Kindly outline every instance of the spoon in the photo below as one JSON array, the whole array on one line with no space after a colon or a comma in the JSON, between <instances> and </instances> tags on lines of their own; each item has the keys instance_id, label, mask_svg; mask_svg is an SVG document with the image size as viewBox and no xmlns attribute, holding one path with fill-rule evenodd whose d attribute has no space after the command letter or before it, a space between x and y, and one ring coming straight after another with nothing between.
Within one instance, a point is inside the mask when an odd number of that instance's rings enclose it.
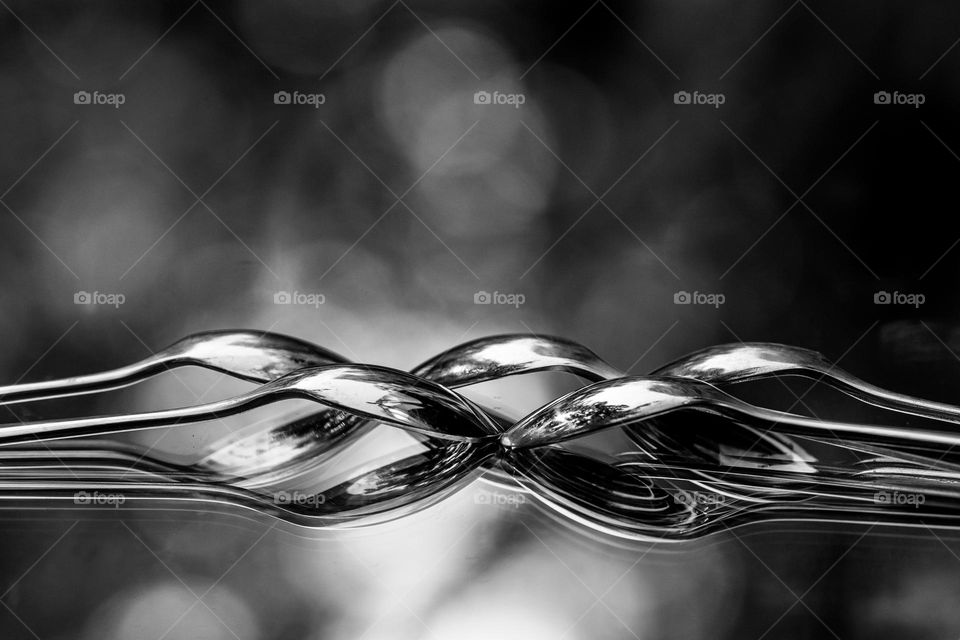
<instances>
[{"instance_id":1,"label":"spoon","mask_svg":"<svg viewBox=\"0 0 960 640\"><path fill-rule=\"evenodd\" d=\"M305 367L348 362L342 356L318 346L292 337L273 333L237 330L233 331L213 331L193 334L136 363L108 371L59 379L4 386L0 386L0 406L22 402L65 397L122 388L172 368L189 365L199 366L253 382L264 383Z\"/></svg>"},{"instance_id":2,"label":"spoon","mask_svg":"<svg viewBox=\"0 0 960 640\"><path fill-rule=\"evenodd\" d=\"M346 363L347 359L320 346L281 334L243 330L201 332L191 335L139 362L108 371L53 380L0 386L0 405L77 395L122 388L169 369L187 365L199 366L252 382L265 383L304 367ZM447 386L463 386L506 376L545 370L566 370L592 381L622 375L592 352L578 343L560 338L514 334L489 337L459 345L423 363L412 370L413 374Z\"/></svg>"},{"instance_id":3,"label":"spoon","mask_svg":"<svg viewBox=\"0 0 960 640\"><path fill-rule=\"evenodd\" d=\"M439 385L393 369L352 365L335 365L298 371L236 398L197 407L123 416L57 421L8 427L0 432L0 443L6 444L34 437L57 438L154 427L236 413L284 397L304 397L337 409L310 416L304 422L322 450L345 431L318 427L317 420L337 421L340 426L355 418L381 421L417 433L430 435L444 444L431 443L426 451L354 477L311 498L309 483L315 480L306 472L317 468L322 457L300 455L302 464L289 464L289 456L273 456L270 452L287 444L271 436L290 433L287 423L257 434L257 442L266 446L259 457L238 462L235 476L227 477L208 458L195 466L169 465L138 454L136 446L126 445L115 451L95 450L93 442L86 443L86 451L3 451L6 474L17 474L18 487L34 487L24 482L23 474L43 474L39 481L49 483L52 476L115 489L121 481L135 483L127 489L141 496L202 496L212 491L219 496L224 488L246 492L244 500L262 500L269 490L276 499L278 487L296 486L299 501L259 507L287 519L308 518L321 515L329 520L342 509L352 519L411 505L426 507L471 475L497 447L496 436L501 430L485 414L459 396ZM155 484L158 476L169 482L177 481L177 487L141 486L145 478ZM112 468L106 476L95 475Z\"/></svg>"},{"instance_id":4,"label":"spoon","mask_svg":"<svg viewBox=\"0 0 960 640\"><path fill-rule=\"evenodd\" d=\"M553 336L536 336L524 334L502 334L474 340L454 347L428 360L412 370L414 374L431 379L446 386L459 386L478 383L514 375L551 370L573 373L592 382L619 377L624 374L608 364L587 348L573 341Z\"/></svg>"},{"instance_id":5,"label":"spoon","mask_svg":"<svg viewBox=\"0 0 960 640\"><path fill-rule=\"evenodd\" d=\"M929 481L912 468L897 467L891 460L864 460L859 469L836 468L806 455L811 464L804 472L781 464L775 453L767 468L736 468L685 458L669 464L647 460L621 461L615 458L582 454L552 446L506 450L497 461L540 504L563 516L563 521L617 537L636 540L685 540L764 520L811 520L951 527L960 525L957 507L960 492L956 488L957 473L944 473ZM300 525L324 528L362 526L407 515L431 505L468 484L477 470L496 454L496 443L447 442L437 449L359 473L350 472L321 492L307 484L277 484L254 491L229 482L196 481L151 469L141 470L136 478L121 478L104 466L75 468L81 474L70 477L62 467L46 470L38 452L33 452L35 465L0 466L0 501L22 505L29 500L44 502L73 499L75 503L88 504L99 495L109 504L193 502L223 504L255 510ZM921 504L878 500L877 495L922 492L925 499Z\"/></svg>"},{"instance_id":6,"label":"spoon","mask_svg":"<svg viewBox=\"0 0 960 640\"><path fill-rule=\"evenodd\" d=\"M619 462L607 458L584 455L551 446L522 453L538 452L538 456L518 455L511 458L511 465L522 487L539 503L561 515L562 522L621 538L645 541L689 540L763 521L820 521L893 525L960 527L960 493L955 486L936 482L916 482L913 478L895 475L866 479L844 471L820 467L810 474L773 470L738 470L706 465L665 465L655 462ZM876 497L902 492L917 496L921 491L925 498L922 505L884 502Z\"/></svg>"},{"instance_id":7,"label":"spoon","mask_svg":"<svg viewBox=\"0 0 960 640\"><path fill-rule=\"evenodd\" d=\"M599 379L606 375L616 375L615 371L586 349L572 342L554 338L533 338L525 336L503 336L483 341L476 341L449 351L414 369L414 373L424 377L439 379L451 386L461 386L501 376L550 369L571 371L589 379ZM335 431L331 439L343 432L352 415L337 423L338 429L328 428L334 419L324 422L324 416L319 414L299 420L300 429L288 425L281 429L269 429L241 441L232 443L226 448L214 447L212 453L198 464L199 469L214 468L222 472L226 470L224 460L233 458L232 472L249 478L267 470L279 467L277 456L271 455L281 444L292 445L287 448L288 454L282 461L289 462L293 457L289 452L296 452L296 457L311 465L316 465L317 449L327 449L327 436ZM102 425L102 420L91 419L86 425L71 420L69 425L49 425L40 429L42 434L61 433L63 428L85 428L93 421ZM462 366L463 361L481 363L485 366L491 364L491 357L499 364L499 371L476 375L476 367ZM296 431L300 432L300 443L304 440L315 446L300 448L297 437L290 437ZM500 416L501 430L510 423ZM259 466L249 455L255 451ZM148 421L151 425L159 417L155 414ZM182 414L178 414L174 419L187 418ZM189 473L195 473L197 468L188 468ZM324 437L318 447L318 435ZM247 481L261 483L261 478ZM224 451L232 451L233 455L225 455ZM325 424L318 430L318 421ZM130 420L144 419L142 415ZM135 426L127 420L127 427ZM289 474L289 467L283 471ZM469 353L470 357L460 357ZM167 411L167 419L172 417Z\"/></svg>"},{"instance_id":8,"label":"spoon","mask_svg":"<svg viewBox=\"0 0 960 640\"><path fill-rule=\"evenodd\" d=\"M500 443L509 449L540 446L556 443L592 432L617 426L632 425L686 408L707 409L728 418L790 434L813 436L844 436L908 447L920 445L953 446L960 444L960 434L923 430L913 430L887 426L853 424L813 419L754 406L739 400L708 384L692 379L648 377L625 377L596 383L572 392L533 412L502 434Z\"/></svg>"},{"instance_id":9,"label":"spoon","mask_svg":"<svg viewBox=\"0 0 960 640\"><path fill-rule=\"evenodd\" d=\"M0 387L0 405L75 395L125 387L167 369L187 365L201 366L246 380L263 383L303 367L347 362L342 356L313 344L280 334L245 331L215 331L194 334L137 363L109 371L68 378ZM772 343L741 343L711 347L687 355L655 371L653 375L701 380L721 387L746 381L782 375L796 375L821 379L858 400L882 408L927 418L960 423L960 407L921 399L883 389L859 379L834 365L816 351ZM581 344L561 338L520 334L505 334L471 341L448 350L414 368L412 373L447 386L462 386L520 374L549 370L568 371L590 381L618 378L624 375Z\"/></svg>"},{"instance_id":10,"label":"spoon","mask_svg":"<svg viewBox=\"0 0 960 640\"><path fill-rule=\"evenodd\" d=\"M312 344L279 334L244 331L198 333L188 337L137 364L99 374L0 388L0 405L18 402L90 393L127 386L169 368L186 365L199 365L247 380L267 382L285 373L310 365L347 362L343 357ZM451 387L459 387L504 376L547 370L566 370L592 381L619 374L582 345L562 338L503 335L466 343L441 354L414 368L412 374ZM372 427L369 421L331 409L325 409L292 421L238 438L233 435L208 447L209 453L189 469L203 472L214 470L224 475L250 474L300 460L315 464L320 456L328 458ZM490 409L482 409L503 429L514 422Z\"/></svg>"},{"instance_id":11,"label":"spoon","mask_svg":"<svg viewBox=\"0 0 960 640\"><path fill-rule=\"evenodd\" d=\"M710 347L687 355L655 371L653 375L700 380L720 387L746 381L784 375L795 375L821 380L855 399L877 407L926 418L960 424L960 407L917 398L887 390L868 383L837 367L817 352L797 347L773 343L741 343Z\"/></svg>"},{"instance_id":12,"label":"spoon","mask_svg":"<svg viewBox=\"0 0 960 640\"><path fill-rule=\"evenodd\" d=\"M960 423L960 407L921 399L883 389L866 382L839 368L816 351L774 343L740 343L715 346L689 354L655 371L650 375L698 380L720 387L753 380L784 375L797 375L822 380L858 400L878 407L921 417L956 423ZM561 370L571 372L591 381L617 379L625 374L604 361L586 347L572 341L554 337L539 337L521 334L508 334L484 338L457 346L423 364L413 371L432 374L442 384L448 378L481 382L521 373L546 370Z\"/></svg>"},{"instance_id":13,"label":"spoon","mask_svg":"<svg viewBox=\"0 0 960 640\"><path fill-rule=\"evenodd\" d=\"M22 399L46 393L46 397L87 393L132 383L176 364L196 364L248 379L267 378L311 361L345 360L339 356L314 345L281 335L236 331L195 334L140 364L103 374L60 381L5 388L18 390L17 398ZM184 474L215 472L223 476L257 476L257 482L266 482L260 473L296 463L311 467L332 456L373 425L357 416L326 409L279 426L262 429L239 439L234 435L208 447L208 454L195 463L181 468ZM594 354L576 343L558 338L510 335L475 341L450 350L414 369L414 374L455 388L500 376L554 369L572 371L592 381L614 371ZM498 423L501 431L513 421L485 408L486 413ZM491 365L496 361L500 370L478 375L476 364ZM132 459L142 459L147 452L129 452Z\"/></svg>"},{"instance_id":14,"label":"spoon","mask_svg":"<svg viewBox=\"0 0 960 640\"><path fill-rule=\"evenodd\" d=\"M131 414L36 422L4 426L0 431L0 445L39 439L96 435L169 426L227 416L287 398L300 398L315 401L328 407L425 435L446 439L475 442L490 438L500 432L492 420L474 405L445 387L404 372L384 367L344 364L301 369L265 384L247 393L220 401L183 408Z\"/></svg>"},{"instance_id":15,"label":"spoon","mask_svg":"<svg viewBox=\"0 0 960 640\"><path fill-rule=\"evenodd\" d=\"M369 469L369 465L342 473L336 477L319 478L302 474L275 476L272 482L255 487L246 486L238 480L186 474L177 469L157 467L140 459L122 460L103 451L105 458L98 458L99 452L88 450L65 467L60 460L65 452L22 451L18 456L6 459L11 450L5 450L0 470L0 501L34 499L43 501L105 495L126 500L174 502L213 502L253 509L293 523L314 527L327 527L392 519L426 508L471 481L486 460L497 451L496 439L481 442L447 441L440 445Z\"/></svg>"},{"instance_id":16,"label":"spoon","mask_svg":"<svg viewBox=\"0 0 960 640\"><path fill-rule=\"evenodd\" d=\"M622 375L591 351L575 342L558 337L509 334L488 337L459 345L428 360L411 370L412 374L451 388L457 388L509 376L552 370L567 371L589 381L595 381ZM216 468L222 472L250 474L253 469L279 468L282 462L300 462L309 467L316 465L320 455L335 453L334 444L344 445L366 431L355 416L338 417L325 415L321 412L305 418L282 429L268 429L239 440L234 438L210 447L210 454L197 465L204 468ZM488 408L480 406L479 410L491 417L503 432L513 421ZM503 474L495 469L487 469L488 479L503 478ZM258 467L253 460L260 460Z\"/></svg>"}]
</instances>

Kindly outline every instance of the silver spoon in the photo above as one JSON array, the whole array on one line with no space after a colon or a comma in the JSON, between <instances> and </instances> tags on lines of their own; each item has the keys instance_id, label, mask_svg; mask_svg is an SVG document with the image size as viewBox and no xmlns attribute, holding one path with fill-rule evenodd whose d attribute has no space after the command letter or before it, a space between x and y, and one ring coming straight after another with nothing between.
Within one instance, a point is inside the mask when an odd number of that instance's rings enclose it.
<instances>
[{"instance_id":1,"label":"silver spoon","mask_svg":"<svg viewBox=\"0 0 960 640\"><path fill-rule=\"evenodd\" d=\"M90 393L128 386L167 369L179 366L197 365L256 382L267 382L302 367L347 362L342 356L307 342L279 334L239 330L199 333L190 336L138 363L106 372L57 380L0 387L0 405ZM416 367L412 374L452 387L464 386L503 376L553 369L568 370L592 381L619 374L585 347L561 338L508 335L488 338L458 346ZM267 429L240 439L232 437L217 444L199 466L215 468L228 474L236 466L249 473L251 458L261 457L263 467L277 466L280 441L287 445L287 459L310 457L335 452L335 448L360 435L364 421L354 416L345 416L327 409L288 424L282 429ZM511 421L487 408L485 412L505 428ZM259 456L264 449L273 452L268 456Z\"/></svg>"},{"instance_id":2,"label":"silver spoon","mask_svg":"<svg viewBox=\"0 0 960 640\"><path fill-rule=\"evenodd\" d=\"M480 441L498 434L499 430L488 416L466 400L442 386L404 372L384 367L357 365L328 365L296 371L239 396L197 406L135 414L34 422L3 427L0 431L0 445L40 439L96 435L169 426L232 415L286 398L301 398L314 401L329 407L433 437L464 441Z\"/></svg>"},{"instance_id":3,"label":"silver spoon","mask_svg":"<svg viewBox=\"0 0 960 640\"><path fill-rule=\"evenodd\" d=\"M0 386L0 405L70 396L122 388L172 368L191 365L203 367L253 382L264 383L301 368L349 362L344 357L317 345L282 334L244 330L202 332L191 335L139 362L108 371L53 380ZM505 376L545 370L566 370L592 381L622 375L583 346L566 339L515 334L489 337L459 345L423 363L412 370L414 374L447 386L462 386Z\"/></svg>"},{"instance_id":4,"label":"silver spoon","mask_svg":"<svg viewBox=\"0 0 960 640\"><path fill-rule=\"evenodd\" d=\"M501 443L508 448L536 447L556 443L592 432L617 426L636 425L646 420L687 408L706 409L732 419L765 427L775 427L778 432L808 436L843 435L851 438L907 446L927 445L948 446L960 445L960 434L872 425L864 425L818 420L754 406L739 400L706 383L691 379L647 377L626 377L593 384L568 394L525 417L501 436Z\"/></svg>"},{"instance_id":5,"label":"silver spoon","mask_svg":"<svg viewBox=\"0 0 960 640\"><path fill-rule=\"evenodd\" d=\"M311 344L281 335L248 331L196 333L136 365L102 374L7 388L9 394L17 390L14 401L86 393L127 385L172 366L195 364L247 379L257 380L294 369L305 362L344 361L342 357ZM191 473L214 471L228 476L280 468L281 463L301 462L312 467L320 457L328 458L337 452L372 425L358 417L326 409L280 426L263 429L238 439L234 435L207 448L210 453L188 468ZM592 381L614 370L585 348L572 342L558 338L512 335L494 337L463 345L438 356L415 368L413 374L454 387L465 386L500 376L563 368ZM513 422L486 408L485 412L498 422L501 430ZM476 365L498 363L498 371L485 371L479 376ZM145 452L133 453L134 459L142 458Z\"/></svg>"},{"instance_id":6,"label":"silver spoon","mask_svg":"<svg viewBox=\"0 0 960 640\"><path fill-rule=\"evenodd\" d=\"M777 376L794 375L822 380L835 388L860 401L881 408L926 418L960 424L960 407L944 403L934 402L887 390L868 383L837 367L817 352L797 347L773 343L741 343L710 347L687 355L655 371L653 375L699 380L721 387L742 382Z\"/></svg>"},{"instance_id":7,"label":"silver spoon","mask_svg":"<svg viewBox=\"0 0 960 640\"><path fill-rule=\"evenodd\" d=\"M348 415L338 418L342 425L355 418L384 422L444 441L421 453L345 480L340 489L327 488L320 499L310 500L311 474L323 462L320 455L290 465L288 456L271 456L273 450L287 447L282 438L273 439L289 425L278 425L261 433L258 441L266 446L259 457L236 466L232 478L210 470L209 460L194 466L165 465L138 453L135 446L116 452L91 450L66 453L62 451L37 452L9 451L12 456L3 455L9 473L43 473L33 482L48 483L58 475L69 482L116 488L122 479L136 495L196 497L229 489L235 498L241 491L247 500L259 501L261 509L294 520L298 518L354 519L414 505L418 509L432 503L468 477L497 449L496 435L501 431L482 411L440 385L392 369L351 365L336 365L299 371L236 398L197 407L132 415L58 421L8 427L0 433L0 445L32 437L59 438L168 425L226 415L285 397L304 397L335 408L324 416L335 420L341 411ZM289 504L262 504L276 489L293 485L306 501ZM160 489L138 485L146 479L155 484L158 477L178 484ZM325 448L331 431L321 428L311 439ZM17 477L18 486L30 488L29 478ZM18 466L33 461L24 469ZM114 472L101 475L112 467Z\"/></svg>"},{"instance_id":8,"label":"silver spoon","mask_svg":"<svg viewBox=\"0 0 960 640\"><path fill-rule=\"evenodd\" d=\"M64 397L122 388L172 368L190 365L199 366L252 382L265 383L302 368L329 364L346 363L346 359L336 353L302 340L280 334L240 330L197 333L187 337L143 360L120 368L102 372L59 379L4 386L0 386L0 406L22 402Z\"/></svg>"},{"instance_id":9,"label":"silver spoon","mask_svg":"<svg viewBox=\"0 0 960 640\"><path fill-rule=\"evenodd\" d=\"M484 338L461 344L428 360L411 371L417 375L428 378L446 386L459 386L478 383L514 375L551 370L570 372L591 381L621 377L623 373L608 364L587 348L573 341L551 336L538 336L523 334L503 334Z\"/></svg>"},{"instance_id":10,"label":"silver spoon","mask_svg":"<svg viewBox=\"0 0 960 640\"><path fill-rule=\"evenodd\" d=\"M664 464L656 461L622 462L602 456L588 456L552 446L517 451L509 457L511 467L529 496L563 516L562 521L621 538L649 541L686 540L762 521L815 521L957 528L960 524L960 491L956 487L956 474L944 473L929 481L914 476L913 471L877 469L871 477L846 469L829 468L818 463L807 473L782 470L776 466L769 469L741 469L705 464ZM913 496L924 494L923 505L878 501L876 496L903 493Z\"/></svg>"},{"instance_id":11,"label":"silver spoon","mask_svg":"<svg viewBox=\"0 0 960 640\"><path fill-rule=\"evenodd\" d=\"M425 362L412 370L412 374L451 388L457 388L506 376L549 370L565 370L591 381L620 374L586 348L572 341L547 336L537 337L513 334L489 337L460 345ZM358 418L324 410L277 428L260 429L251 435L239 438L232 436L208 447L209 454L192 467L228 474L245 474L279 468L281 463L315 465L319 456L328 457L373 426ZM489 408L479 407L482 411L495 420L501 431L514 422Z\"/></svg>"},{"instance_id":12,"label":"silver spoon","mask_svg":"<svg viewBox=\"0 0 960 640\"><path fill-rule=\"evenodd\" d=\"M569 341L550 338L533 338L526 336L506 336L486 341L486 349L469 344L442 354L414 370L417 375L439 379L451 386L470 384L497 376L551 369L571 371L589 379L596 379L617 373L586 349ZM233 472L247 476L279 467L277 457L270 454L284 443L290 445L290 428L280 429L269 429L216 451L198 465L200 469L211 467L224 471L224 450L243 453L258 452L259 465L252 469L250 456L233 455ZM286 450L293 453L307 466L316 466L318 435L325 437L331 430L314 426L302 433L306 440L316 446L300 448L296 442ZM461 366L464 361L491 363L489 358L494 358L500 367L496 373L488 371L482 376L475 375L476 369ZM43 433L58 433L61 428L87 428L74 420L71 425L48 425ZM458 353L471 353L470 357L459 358ZM321 442L320 449L327 449L327 442ZM187 416L178 413L176 420ZM285 467L284 474L289 475L290 469ZM289 462L292 458L288 455L283 461ZM319 414L308 419L321 419ZM340 421L339 426L345 425L349 418L345 421ZM92 418L89 422L104 422ZM190 468L189 472L194 473L197 468ZM256 478L256 482L261 483L262 478ZM154 413L150 420L158 418Z\"/></svg>"},{"instance_id":13,"label":"silver spoon","mask_svg":"<svg viewBox=\"0 0 960 640\"><path fill-rule=\"evenodd\" d=\"M391 519L420 510L440 500L472 480L487 459L494 455L498 448L496 438L477 442L446 440L437 446L375 467L349 470L333 478L302 473L271 473L271 481L250 485L247 481L256 476L228 478L194 474L175 467L162 467L139 458L120 458L109 451L16 451L4 450L0 467L0 503L6 500L23 502L33 499L44 502L80 496L112 495L127 500L145 502L213 502L248 508L298 524L315 527L331 527ZM69 467L61 463L64 455L69 457Z\"/></svg>"},{"instance_id":14,"label":"silver spoon","mask_svg":"<svg viewBox=\"0 0 960 640\"><path fill-rule=\"evenodd\" d=\"M717 530L720 519L726 527L766 518L793 519L852 517L905 517L901 514L869 507L870 493L878 488L910 486L888 480L916 474L916 467L899 467L891 463L854 474L847 480L818 477L822 470L804 465L815 475L796 473L796 465L768 470L747 467L739 470L717 465L686 469L695 485L733 498L714 509L696 509L674 500L661 484L678 468L647 462L608 465L565 452L540 455L540 449L513 446L505 453L510 465L534 483L526 489L547 505L597 529L636 538L687 538ZM254 491L231 482L197 482L164 473L162 469L148 468L124 484L102 470L103 463L92 469L73 467L84 475L75 478L27 469L36 476L23 477L19 466L0 476L10 481L0 487L11 495L51 496L70 488L94 486L138 499L215 500L270 513L287 520L313 526L332 526L395 517L438 500L462 485L498 449L494 438L479 442L450 442L430 451L345 480L322 492L323 500L277 505L266 492L284 484L274 483ZM749 423L751 418L779 425L784 414L750 407L704 384L674 379L636 379L597 383L538 412L563 415L564 425L582 421L582 429L549 430L538 442L545 445L601 428L660 417L688 405ZM890 441L896 434L888 428L827 424L831 431L845 430L858 436ZM790 420L789 427L823 435L823 425L815 420ZM943 438L918 438L911 433L910 445L919 441L944 445ZM735 482L703 474L711 469L723 476L736 472ZM770 461L780 463L784 447L773 447ZM302 495L310 498L309 485L302 486ZM928 484L922 487L933 495L937 488ZM502 438L510 447L510 432ZM375 379L360 384L378 384Z\"/></svg>"},{"instance_id":15,"label":"silver spoon","mask_svg":"<svg viewBox=\"0 0 960 640\"><path fill-rule=\"evenodd\" d=\"M766 466L729 467L691 458L668 463L641 459L630 461L584 455L552 446L508 451L502 461L522 487L540 503L564 516L564 521L618 537L637 540L684 540L763 520L811 520L956 527L960 524L957 508L960 492L956 488L957 472L930 467L933 478L925 478L914 466L897 466L894 459L867 460L853 468L837 468L811 457L805 471L783 463L775 452ZM14 466L0 465L0 503L22 504L31 498L45 504L81 495L105 495L144 505L180 501L224 504L256 510L297 524L314 527L360 526L402 516L423 508L462 488L494 453L495 443L448 442L441 448L384 465L372 471L352 474L319 493L307 483L276 485L251 491L232 482L197 481L154 469L140 469L135 477L120 477L109 471L109 464L74 467L75 476L60 467L44 468L37 452ZM877 503L876 492L898 492L924 492L923 510L913 504ZM276 500L279 486L296 492L306 500Z\"/></svg>"},{"instance_id":16,"label":"silver spoon","mask_svg":"<svg viewBox=\"0 0 960 640\"><path fill-rule=\"evenodd\" d=\"M795 375L822 380L858 400L878 407L921 417L956 423L960 423L960 407L926 400L886 390L866 382L839 368L816 351L774 343L740 343L711 347L687 355L654 371L651 375L699 380L719 387L776 376ZM426 362L415 371L430 372L441 384L446 377L481 382L506 376L545 370L562 370L571 372L591 381L620 378L625 374L607 363L590 350L575 342L560 338L513 334L493 336L460 345Z\"/></svg>"}]
</instances>

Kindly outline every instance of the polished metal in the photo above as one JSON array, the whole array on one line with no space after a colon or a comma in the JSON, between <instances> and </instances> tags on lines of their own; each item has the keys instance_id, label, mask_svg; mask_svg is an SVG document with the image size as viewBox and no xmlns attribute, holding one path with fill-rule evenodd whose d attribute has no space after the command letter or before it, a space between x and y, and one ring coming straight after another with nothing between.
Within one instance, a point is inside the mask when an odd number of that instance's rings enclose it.
<instances>
[{"instance_id":1,"label":"polished metal","mask_svg":"<svg viewBox=\"0 0 960 640\"><path fill-rule=\"evenodd\" d=\"M945 423L957 423L960 408L883 390L838 369L814 351L764 343L719 346L691 354L649 376L626 376L580 344L560 338L525 335L494 336L459 345L407 372L371 365L350 364L334 353L294 338L251 332L216 332L193 336L140 363L100 374L0 388L0 404L119 388L174 366L193 364L264 384L247 393L215 403L143 413L0 426L0 506L17 505L26 500L63 502L78 491L117 492L132 503L149 505L171 500L250 509L309 527L359 526L399 517L427 507L483 476L504 490L521 491L566 522L621 538L645 540L682 540L765 520L817 520L960 528L960 460L952 451L960 437L952 426L917 428L898 423L897 414L919 415ZM810 418L749 404L725 392L732 385L785 374L820 378L857 399L891 411L891 424L861 424ZM321 405L306 415L277 417L205 446L191 462L172 460L138 445L90 437L158 427L177 428L271 404L287 398L301 398ZM568 371L590 383L518 419L498 414L456 392L459 387L542 371ZM416 447L345 470L335 466L339 453L360 447L381 424L407 431ZM614 445L612 452L592 443L592 435Z\"/></svg>"}]
</instances>

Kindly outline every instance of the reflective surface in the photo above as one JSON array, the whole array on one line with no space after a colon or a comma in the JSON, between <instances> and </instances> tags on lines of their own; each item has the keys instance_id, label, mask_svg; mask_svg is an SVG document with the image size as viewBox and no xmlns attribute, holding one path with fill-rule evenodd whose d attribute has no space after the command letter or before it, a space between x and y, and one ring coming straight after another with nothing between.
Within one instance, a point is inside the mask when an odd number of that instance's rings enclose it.
<instances>
[{"instance_id":1,"label":"reflective surface","mask_svg":"<svg viewBox=\"0 0 960 640\"><path fill-rule=\"evenodd\" d=\"M455 347L416 367L412 372L442 384L458 386L498 379L506 376L550 370L556 370L570 372L592 381L619 377L623 374L608 364L587 348L573 341L556 337L519 334L509 334L478 339Z\"/></svg>"},{"instance_id":2,"label":"reflective surface","mask_svg":"<svg viewBox=\"0 0 960 640\"><path fill-rule=\"evenodd\" d=\"M210 369L252 382L264 383L305 367L347 362L343 357L331 351L296 338L269 332L235 331L210 331L191 335L137 363L109 371L40 382L18 384L0 387L0 405L70 396L122 388L168 369L192 365Z\"/></svg>"},{"instance_id":3,"label":"reflective surface","mask_svg":"<svg viewBox=\"0 0 960 640\"><path fill-rule=\"evenodd\" d=\"M302 368L243 395L213 403L157 412L9 425L0 432L0 501L67 501L81 491L115 492L131 503L154 504L172 500L214 503L266 513L295 524L318 528L366 525L405 516L441 501L479 477L506 490L520 492L573 526L617 538L636 540L683 540L762 521L799 520L949 527L960 526L960 464L951 451L960 437L946 429L864 424L809 418L745 403L707 382L736 383L826 366L814 352L773 345L743 345L696 353L666 368L674 377L619 376L590 350L566 340L513 335L494 337L455 347L408 373L382 366L342 364ZM285 398L302 398L325 408L295 419L274 419L213 443L191 463L169 461L142 447L99 439L79 440L78 436L182 425L253 410ZM514 423L451 389L519 374L560 369L596 381L538 408ZM407 434L407 445L377 452L370 439L385 429ZM626 435L610 450L589 445L590 435L602 432ZM228 362L208 354L204 362ZM232 357L234 372L244 368Z\"/></svg>"},{"instance_id":4,"label":"reflective surface","mask_svg":"<svg viewBox=\"0 0 960 640\"><path fill-rule=\"evenodd\" d=\"M655 371L657 375L697 379L720 386L773 376L796 375L813 378L826 383L861 401L881 408L932 419L960 423L960 407L917 398L883 389L859 379L836 366L819 353L807 349L774 343L740 343L710 347L688 355Z\"/></svg>"}]
</instances>

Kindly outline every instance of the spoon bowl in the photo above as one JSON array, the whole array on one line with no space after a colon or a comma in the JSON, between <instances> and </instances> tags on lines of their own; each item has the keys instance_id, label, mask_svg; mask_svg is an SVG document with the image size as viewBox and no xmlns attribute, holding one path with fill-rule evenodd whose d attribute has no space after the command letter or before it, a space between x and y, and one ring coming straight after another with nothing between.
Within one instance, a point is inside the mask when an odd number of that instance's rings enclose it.
<instances>
[{"instance_id":1,"label":"spoon bowl","mask_svg":"<svg viewBox=\"0 0 960 640\"><path fill-rule=\"evenodd\" d=\"M953 405L926 400L887 390L868 383L839 368L817 352L787 345L772 343L740 343L710 347L687 355L655 371L654 375L698 380L722 387L747 381L778 376L795 375L823 381L853 398L879 408L930 419L960 424L960 407Z\"/></svg>"},{"instance_id":2,"label":"spoon bowl","mask_svg":"<svg viewBox=\"0 0 960 640\"><path fill-rule=\"evenodd\" d=\"M252 382L265 383L302 368L348 362L345 358L331 351L296 338L274 333L239 330L202 332L189 336L136 363L108 371L59 379L4 386L0 386L0 406L24 402L66 397L124 388L169 369L191 365L206 368Z\"/></svg>"}]
</instances>

